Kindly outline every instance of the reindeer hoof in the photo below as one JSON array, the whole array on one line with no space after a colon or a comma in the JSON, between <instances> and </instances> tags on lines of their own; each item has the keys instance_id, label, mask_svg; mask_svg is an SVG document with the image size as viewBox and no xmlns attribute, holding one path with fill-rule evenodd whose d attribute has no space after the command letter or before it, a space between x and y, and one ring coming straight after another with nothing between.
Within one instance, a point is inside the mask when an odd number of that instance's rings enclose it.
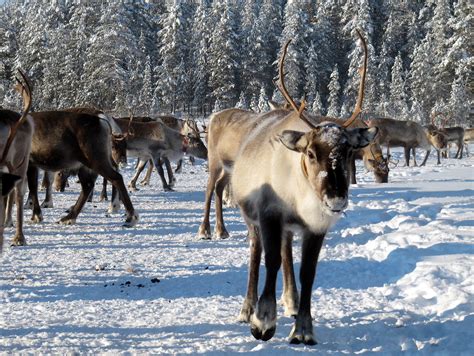
<instances>
[{"instance_id":1,"label":"reindeer hoof","mask_svg":"<svg viewBox=\"0 0 474 356\"><path fill-rule=\"evenodd\" d=\"M201 225L199 229L197 235L198 239L205 240L211 240L211 234L210 227L202 226Z\"/></svg>"},{"instance_id":2,"label":"reindeer hoof","mask_svg":"<svg viewBox=\"0 0 474 356\"><path fill-rule=\"evenodd\" d=\"M48 202L44 201L41 205L41 208L53 208L54 206L53 207L53 202Z\"/></svg>"},{"instance_id":3,"label":"reindeer hoof","mask_svg":"<svg viewBox=\"0 0 474 356\"><path fill-rule=\"evenodd\" d=\"M219 239L226 239L230 237L228 236L230 236L228 232L224 230L225 231L222 231L218 233L216 231L216 238Z\"/></svg>"},{"instance_id":4,"label":"reindeer hoof","mask_svg":"<svg viewBox=\"0 0 474 356\"><path fill-rule=\"evenodd\" d=\"M109 205L108 212L109 213L118 213L120 209L119 205L111 205L110 207Z\"/></svg>"},{"instance_id":5,"label":"reindeer hoof","mask_svg":"<svg viewBox=\"0 0 474 356\"><path fill-rule=\"evenodd\" d=\"M312 327L311 330L302 328L297 329L296 324L295 325L290 333L289 340L290 344L300 344L302 343L306 345L314 345L318 344L314 337L312 331Z\"/></svg>"},{"instance_id":6,"label":"reindeer hoof","mask_svg":"<svg viewBox=\"0 0 474 356\"><path fill-rule=\"evenodd\" d=\"M74 218L69 218L65 217L61 219L58 222L58 224L67 225L74 225L76 223L76 219Z\"/></svg>"},{"instance_id":7,"label":"reindeer hoof","mask_svg":"<svg viewBox=\"0 0 474 356\"><path fill-rule=\"evenodd\" d=\"M251 332L255 339L259 340L266 341L270 340L274 335L276 330L276 326L273 327L269 329L263 330L261 330L257 327L252 326L251 328Z\"/></svg>"},{"instance_id":8,"label":"reindeer hoof","mask_svg":"<svg viewBox=\"0 0 474 356\"><path fill-rule=\"evenodd\" d=\"M138 214L136 214L132 216L128 216L125 222L122 226L125 227L132 227L136 225L139 219L139 218Z\"/></svg>"},{"instance_id":9,"label":"reindeer hoof","mask_svg":"<svg viewBox=\"0 0 474 356\"><path fill-rule=\"evenodd\" d=\"M12 240L11 247L20 246L25 246L27 245L26 240L24 237L24 236L20 237L16 237Z\"/></svg>"},{"instance_id":10,"label":"reindeer hoof","mask_svg":"<svg viewBox=\"0 0 474 356\"><path fill-rule=\"evenodd\" d=\"M274 336L276 329L276 319L266 317L262 320L258 319L255 313L250 316L251 332L254 337L259 340L266 341L270 340Z\"/></svg>"},{"instance_id":11,"label":"reindeer hoof","mask_svg":"<svg viewBox=\"0 0 474 356\"><path fill-rule=\"evenodd\" d=\"M43 217L42 214L38 214L40 215L33 215L31 219L31 221L35 223L39 223L43 221Z\"/></svg>"},{"instance_id":12,"label":"reindeer hoof","mask_svg":"<svg viewBox=\"0 0 474 356\"><path fill-rule=\"evenodd\" d=\"M171 186L167 186L162 188L165 190L163 191L168 192L174 192L174 191Z\"/></svg>"}]
</instances>

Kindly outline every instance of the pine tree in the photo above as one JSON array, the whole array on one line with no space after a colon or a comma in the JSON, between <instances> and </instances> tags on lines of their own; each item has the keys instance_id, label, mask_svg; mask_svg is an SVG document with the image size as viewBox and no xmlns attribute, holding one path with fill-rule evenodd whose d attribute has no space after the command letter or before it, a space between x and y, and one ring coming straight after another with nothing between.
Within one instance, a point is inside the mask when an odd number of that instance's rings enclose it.
<instances>
[{"instance_id":1,"label":"pine tree","mask_svg":"<svg viewBox=\"0 0 474 356\"><path fill-rule=\"evenodd\" d=\"M212 90L212 97L219 103L214 105L220 108L229 107L233 107L237 99L238 92L237 83L236 36L234 29L235 14L232 9L232 1L228 0L216 0L213 5L213 13L214 17L219 19L212 34L209 50L209 61L210 75L209 84Z\"/></svg>"},{"instance_id":2,"label":"pine tree","mask_svg":"<svg viewBox=\"0 0 474 356\"><path fill-rule=\"evenodd\" d=\"M404 72L402 64L401 55L399 54L396 58L391 72L390 95L390 109L389 114L395 118L404 119L408 119L408 107L406 99L406 95L405 80Z\"/></svg>"},{"instance_id":3,"label":"pine tree","mask_svg":"<svg viewBox=\"0 0 474 356\"><path fill-rule=\"evenodd\" d=\"M456 77L452 84L448 106L450 112L455 120L453 124L460 125L467 127L472 127L474 122L468 122L469 118L470 109L472 106L472 93L469 89L468 82L470 73L468 63L461 61L456 70Z\"/></svg>"},{"instance_id":4,"label":"pine tree","mask_svg":"<svg viewBox=\"0 0 474 356\"><path fill-rule=\"evenodd\" d=\"M321 116L323 111L323 109L320 94L319 96L319 92L316 92L313 102L311 106L311 110L314 115Z\"/></svg>"},{"instance_id":5,"label":"pine tree","mask_svg":"<svg viewBox=\"0 0 474 356\"><path fill-rule=\"evenodd\" d=\"M329 84L329 91L328 108L327 115L333 117L338 117L339 111L339 98L341 87L339 81L339 75L338 66L336 65L333 70L331 74L331 80Z\"/></svg>"}]
</instances>

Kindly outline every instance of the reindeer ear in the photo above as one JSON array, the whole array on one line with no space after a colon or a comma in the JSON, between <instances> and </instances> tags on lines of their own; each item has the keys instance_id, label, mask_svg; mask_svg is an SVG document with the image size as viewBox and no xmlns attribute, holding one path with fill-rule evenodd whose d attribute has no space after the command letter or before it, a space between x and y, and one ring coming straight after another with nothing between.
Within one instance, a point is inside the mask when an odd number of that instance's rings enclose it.
<instances>
[{"instance_id":1,"label":"reindeer ear","mask_svg":"<svg viewBox=\"0 0 474 356\"><path fill-rule=\"evenodd\" d=\"M348 131L349 141L350 145L355 149L359 149L364 147L374 140L378 132L377 126L372 128L358 128L346 130Z\"/></svg>"},{"instance_id":2,"label":"reindeer ear","mask_svg":"<svg viewBox=\"0 0 474 356\"><path fill-rule=\"evenodd\" d=\"M1 192L2 196L5 196L9 194L12 189L13 189L16 182L21 179L21 177L16 175L14 175L7 173L0 172L0 182Z\"/></svg>"},{"instance_id":3,"label":"reindeer ear","mask_svg":"<svg viewBox=\"0 0 474 356\"><path fill-rule=\"evenodd\" d=\"M278 137L281 143L286 147L291 150L299 152L303 152L306 148L308 144L307 138L304 132L294 131L290 130L286 130Z\"/></svg>"}]
</instances>

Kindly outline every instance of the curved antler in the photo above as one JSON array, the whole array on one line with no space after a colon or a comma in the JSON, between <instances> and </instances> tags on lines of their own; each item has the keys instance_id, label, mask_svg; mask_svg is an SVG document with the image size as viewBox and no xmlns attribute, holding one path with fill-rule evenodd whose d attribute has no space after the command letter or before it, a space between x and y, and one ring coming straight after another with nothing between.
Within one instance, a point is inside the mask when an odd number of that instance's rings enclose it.
<instances>
[{"instance_id":1,"label":"curved antler","mask_svg":"<svg viewBox=\"0 0 474 356\"><path fill-rule=\"evenodd\" d=\"M358 96L355 108L353 113L350 118L347 119L342 125L343 127L347 127L351 125L362 111L362 105L364 97L365 85L367 67L368 59L368 54L367 45L365 40L360 31L357 28L356 31L361 41L364 52L364 62L363 66L360 70L361 76Z\"/></svg>"},{"instance_id":2,"label":"curved antler","mask_svg":"<svg viewBox=\"0 0 474 356\"><path fill-rule=\"evenodd\" d=\"M32 99L31 87L28 79L21 69L18 69L18 71L23 80L25 84L24 84L16 77L17 84L15 86L15 90L17 90L23 98L23 112L19 120L10 128L10 132L6 142L2 156L0 160L0 164L5 163L7 155L15 137L17 131L21 124L25 121L31 107Z\"/></svg>"},{"instance_id":3,"label":"curved antler","mask_svg":"<svg viewBox=\"0 0 474 356\"><path fill-rule=\"evenodd\" d=\"M311 127L315 128L316 126L306 118L303 112L305 108L305 101L303 100L299 109L295 102L289 94L287 90L284 82L284 78L285 74L283 71L283 66L284 62L287 52L288 47L292 39L289 39L284 46L282 56L280 60L279 67L279 73L278 88L284 97L287 102L298 114L301 120L302 120Z\"/></svg>"}]
</instances>

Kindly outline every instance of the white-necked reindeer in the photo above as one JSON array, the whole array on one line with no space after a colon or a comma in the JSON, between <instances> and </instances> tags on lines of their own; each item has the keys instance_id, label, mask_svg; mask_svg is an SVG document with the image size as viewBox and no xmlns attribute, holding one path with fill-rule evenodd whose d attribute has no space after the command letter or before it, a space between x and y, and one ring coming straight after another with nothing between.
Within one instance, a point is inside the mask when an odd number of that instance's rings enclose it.
<instances>
[{"instance_id":1,"label":"white-necked reindeer","mask_svg":"<svg viewBox=\"0 0 474 356\"><path fill-rule=\"evenodd\" d=\"M250 243L250 255L248 289L240 315L240 320L250 322L252 335L257 339L268 340L273 337L276 327L276 276L283 261L284 291L283 299L287 314L296 315L296 321L290 336L290 343L315 344L310 307L312 288L319 254L325 234L341 215L348 203L350 157L353 151L368 145L378 132L377 128L347 128L361 112L367 63L367 48L362 35L357 31L364 48L364 63L356 106L353 115L341 125L334 122L312 123L303 112L304 103L298 108L284 86L283 65L288 43L284 48L279 71L279 88L294 110L283 117L276 115L263 121L257 120L257 126L243 144L233 166L231 178L233 193L248 227ZM299 300L293 271L291 241L294 232L299 232L302 237L302 256L300 276L301 294ZM266 276L263 293L257 298L258 274L262 248L265 253Z\"/></svg>"}]
</instances>

